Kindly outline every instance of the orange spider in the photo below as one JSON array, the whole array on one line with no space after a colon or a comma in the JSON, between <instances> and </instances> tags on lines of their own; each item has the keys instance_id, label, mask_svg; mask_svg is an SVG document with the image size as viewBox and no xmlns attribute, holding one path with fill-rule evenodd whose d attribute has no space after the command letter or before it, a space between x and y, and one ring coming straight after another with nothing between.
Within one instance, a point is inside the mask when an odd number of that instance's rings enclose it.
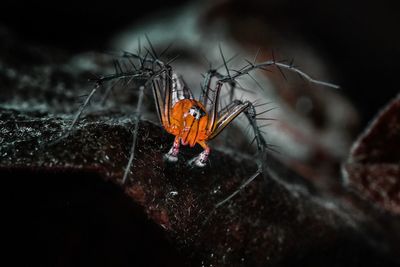
<instances>
[{"instance_id":1,"label":"orange spider","mask_svg":"<svg viewBox=\"0 0 400 267\"><path fill-rule=\"evenodd\" d=\"M219 93L223 82L218 80L215 92L210 89L211 78L218 74L215 72L209 72L206 81L206 90L200 100L195 100L191 92L184 81L183 78L172 72L171 68L168 66L164 74L153 80L153 90L156 101L156 105L161 122L166 131L175 136L174 144L164 158L169 161L174 162L178 160L177 156L179 152L180 144L193 146L197 143L205 150L188 163L200 167L205 166L210 153L210 149L206 142L216 137L236 116L251 106L250 102L242 102L237 100L227 107L219 112L217 110ZM210 99L211 92L213 92L213 98ZM171 82L167 77L172 77Z\"/></svg>"},{"instance_id":2,"label":"orange spider","mask_svg":"<svg viewBox=\"0 0 400 267\"><path fill-rule=\"evenodd\" d=\"M205 150L188 162L192 165L202 167L206 165L211 150L206 143L214 138L240 114L244 113L250 123L255 135L258 151L263 152L267 145L257 125L255 106L249 101L234 100L224 108L219 109L219 97L223 84L228 83L231 88L231 97L235 88L237 78L257 69L269 70L270 66L275 66L282 72L281 68L294 72L309 82L338 89L336 85L314 79L294 66L274 59L256 64L257 55L252 63L247 60L248 64L239 70L235 70L235 74L231 75L221 49L221 54L227 75L223 75L214 69L209 70L205 76L202 86L202 94L198 100L194 99L192 94L182 78L172 71L172 67L168 64L174 60L165 63L160 60L148 39L151 51L147 50L146 56L125 52L120 56L132 66L129 70L124 62L125 71L118 60L114 60L115 74L95 78L96 84L76 115L69 129L68 135L95 93L98 87L107 82L113 81L104 95L108 96L117 83L122 82L128 83L134 79L147 81L141 88L138 100L137 111L138 117L136 121L129 161L121 183L125 183L134 158L140 113L140 109L143 96L143 88L152 86L159 119L167 132L175 136L174 144L166 155L165 153L164 159L173 162L177 162L180 145L188 145L192 147L197 143ZM261 172L261 164L259 161L259 169L256 174ZM132 61L139 60L139 66ZM214 80L214 90L210 87ZM255 175L250 178L254 179Z\"/></svg>"}]
</instances>

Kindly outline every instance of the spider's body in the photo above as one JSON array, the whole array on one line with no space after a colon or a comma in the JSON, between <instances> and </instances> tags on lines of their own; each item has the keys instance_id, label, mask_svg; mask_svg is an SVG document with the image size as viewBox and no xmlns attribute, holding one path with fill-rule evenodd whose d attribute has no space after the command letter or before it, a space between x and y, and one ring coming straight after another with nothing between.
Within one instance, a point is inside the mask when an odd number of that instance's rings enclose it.
<instances>
[{"instance_id":1,"label":"spider's body","mask_svg":"<svg viewBox=\"0 0 400 267\"><path fill-rule=\"evenodd\" d=\"M179 151L179 145L190 145L191 148L197 143L205 149L201 158L198 159L196 163L199 166L203 166L209 154L210 150L206 142L207 138L210 136L210 132L207 130L208 118L200 102L192 99L182 99L175 103L169 116L170 125L164 125L165 130L175 136L174 144L170 151L165 155L165 159L176 162Z\"/></svg>"},{"instance_id":2,"label":"spider's body","mask_svg":"<svg viewBox=\"0 0 400 267\"><path fill-rule=\"evenodd\" d=\"M209 135L207 131L208 116L206 115L205 111L200 102L192 99L184 99L178 101L172 108L170 115L169 122L170 120L170 126L165 126L166 131L174 135L179 138L182 145L190 145L192 148L196 143L200 143L205 141Z\"/></svg>"}]
</instances>

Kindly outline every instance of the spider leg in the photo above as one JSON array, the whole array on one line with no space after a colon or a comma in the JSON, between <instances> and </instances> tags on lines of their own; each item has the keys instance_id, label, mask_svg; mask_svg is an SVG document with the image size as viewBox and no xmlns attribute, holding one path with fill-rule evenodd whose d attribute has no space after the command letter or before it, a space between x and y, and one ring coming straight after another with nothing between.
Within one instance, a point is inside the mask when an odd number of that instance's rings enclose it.
<instances>
[{"instance_id":1,"label":"spider leg","mask_svg":"<svg viewBox=\"0 0 400 267\"><path fill-rule=\"evenodd\" d=\"M214 124L213 128L211 128L211 132L208 138L208 140L210 140L214 138L219 134L221 133L223 129L228 126L230 122L231 122L240 114L246 110L252 105L251 102L247 101L243 102L239 100L234 100L234 101L223 109L218 113L218 118Z\"/></svg>"},{"instance_id":2,"label":"spider leg","mask_svg":"<svg viewBox=\"0 0 400 267\"><path fill-rule=\"evenodd\" d=\"M89 95L88 96L85 100L83 104L81 106L79 110L76 114L71 124L68 128L66 135L68 136L72 130L78 120L82 114L84 110L88 105L90 101L96 92L99 86L99 85L96 84Z\"/></svg>"},{"instance_id":3,"label":"spider leg","mask_svg":"<svg viewBox=\"0 0 400 267\"><path fill-rule=\"evenodd\" d=\"M107 88L103 100L104 102L113 89L115 85L124 79L131 79L138 78L149 77L149 80L159 72L155 73L152 71L145 71L141 70L137 71L128 71L124 72L118 62L115 66L115 73L110 75L102 76L96 76L93 80L95 85L90 93L86 98L84 102L80 107L77 113L76 113L72 122L67 129L61 136L54 140L49 142L46 146L51 146L59 142L69 136L73 131L75 126L85 110L89 104L91 100L100 87L104 84L111 81L115 81L111 86Z\"/></svg>"},{"instance_id":4,"label":"spider leg","mask_svg":"<svg viewBox=\"0 0 400 267\"><path fill-rule=\"evenodd\" d=\"M119 80L116 81L107 87L107 88L100 103L101 106L104 106L107 100L113 91L116 86L119 82Z\"/></svg>"},{"instance_id":5,"label":"spider leg","mask_svg":"<svg viewBox=\"0 0 400 267\"><path fill-rule=\"evenodd\" d=\"M226 77L217 71L220 67L225 66L228 76L230 76L227 64L228 62L236 57L236 55L227 61L226 61L220 46L220 51L223 62L222 66L221 66L216 69L211 69L205 74L203 82L201 86L202 90L202 93L199 100L203 103L207 113L211 114L211 118L214 119L208 122L212 125L215 120L215 115L218 108L218 103L216 103L219 98L219 94L221 87L222 89L223 84L218 84L218 82ZM230 91L229 96L230 102L232 102L234 97L236 86L236 81L231 79L228 83L230 87ZM215 90L211 89L211 83L213 78L218 78ZM225 145L230 141L227 139L225 139ZM207 128L212 129L213 126L208 125Z\"/></svg>"},{"instance_id":6,"label":"spider leg","mask_svg":"<svg viewBox=\"0 0 400 267\"><path fill-rule=\"evenodd\" d=\"M210 149L208 145L207 145L205 141L199 141L198 144L199 144L203 147L204 151L200 153L200 154L189 161L188 164L190 166L204 167L207 163L209 154L210 154Z\"/></svg>"},{"instance_id":7,"label":"spider leg","mask_svg":"<svg viewBox=\"0 0 400 267\"><path fill-rule=\"evenodd\" d=\"M139 96L137 105L136 116L133 134L133 138L131 147L130 152L130 157L127 165L125 169L124 174L122 181L122 184L125 184L131 167L132 165L135 154L135 153L136 142L137 138L140 119L141 112L140 114L143 99L144 91L144 86L139 87Z\"/></svg>"},{"instance_id":8,"label":"spider leg","mask_svg":"<svg viewBox=\"0 0 400 267\"><path fill-rule=\"evenodd\" d=\"M253 175L244 182L242 184L240 187L227 197L221 201L216 204L215 207L216 208L220 207L221 206L230 200L234 197L239 193L240 193L242 189L243 189L249 184L256 178L258 177L258 175L262 173L260 169L258 169Z\"/></svg>"},{"instance_id":9,"label":"spider leg","mask_svg":"<svg viewBox=\"0 0 400 267\"><path fill-rule=\"evenodd\" d=\"M178 158L177 156L179 152L180 142L179 136L176 136L172 147L170 149L168 153L164 155L164 159L171 162L175 162L179 159Z\"/></svg>"},{"instance_id":10,"label":"spider leg","mask_svg":"<svg viewBox=\"0 0 400 267\"><path fill-rule=\"evenodd\" d=\"M287 64L282 61L277 61L274 59L272 60L268 60L260 63L250 62L248 60L248 65L243 68L232 75L228 75L220 79L221 81L226 82L233 81L238 78L244 75L247 75L254 70L259 69L269 71L270 67L274 66L277 68L284 78L286 77L282 70L283 69L290 71L297 74L302 78L307 81L313 84L324 86L336 89L340 88L340 86L331 83L318 80L313 78L309 75L303 71L296 67L291 63Z\"/></svg>"},{"instance_id":11,"label":"spider leg","mask_svg":"<svg viewBox=\"0 0 400 267\"><path fill-rule=\"evenodd\" d=\"M257 143L258 155L257 165L258 167L256 172L243 182L241 186L227 197L221 201L216 204L215 208L218 208L238 194L260 174L264 172L264 168L265 156L266 155L265 150L267 147L267 143L261 133L257 124L256 119L256 113L254 105L249 101L243 102L239 100L234 100L232 104L229 105L220 112L220 115L210 136L209 135L209 139L215 138L222 130L240 114L243 112L249 121L250 125L254 131L256 143Z\"/></svg>"},{"instance_id":12,"label":"spider leg","mask_svg":"<svg viewBox=\"0 0 400 267\"><path fill-rule=\"evenodd\" d=\"M171 107L171 80L172 70L170 66L167 66L165 70L164 70L158 74L154 78L150 78L152 82L153 91L155 98L156 106L158 114L163 125L168 130L170 126L169 119L169 115ZM141 107L144 93L144 87L146 86L141 86L138 100L136 113L137 115L134 128L133 137L129 161L125 169L124 175L122 180L122 184L125 184L135 155L135 150L141 111ZM179 153L179 142L176 150L172 149L172 153L168 160L174 161L173 158L175 155L177 161L176 155ZM159 78L163 75L162 79ZM162 98L164 94L164 98Z\"/></svg>"},{"instance_id":13,"label":"spider leg","mask_svg":"<svg viewBox=\"0 0 400 267\"><path fill-rule=\"evenodd\" d=\"M81 116L86 107L89 105L90 101L93 97L99 87L99 84L96 84L90 93L86 98L84 102L80 107L80 108L77 113L76 113L72 122L69 126L66 132L59 137L54 140L50 141L46 146L51 146L55 144L68 137L72 132L75 125Z\"/></svg>"},{"instance_id":14,"label":"spider leg","mask_svg":"<svg viewBox=\"0 0 400 267\"><path fill-rule=\"evenodd\" d=\"M144 90L148 85L152 84L153 91L155 98L156 105L161 122L166 129L170 128L169 120L172 103L172 98L171 93L172 87L171 83L172 71L171 67L158 59L148 59L147 56L143 57L132 53L125 52L121 57L129 61L133 69L129 70L125 63L125 71L118 60L114 60L115 73L103 76L97 76L94 80L95 86L87 97L77 113L76 113L72 122L65 133L54 141L51 141L49 145L56 143L70 135L79 119L95 94L100 86L106 83L111 83L107 89L102 100L103 105L112 91L117 84L124 81L128 84L134 79L146 79L145 85L140 86L139 96L137 104L136 115L133 132L129 160L125 169L122 180L122 184L126 183L135 155L136 142L138 134L142 103L144 94ZM139 60L141 64L140 69L130 60L133 58ZM171 62L176 59L175 58L169 61Z\"/></svg>"},{"instance_id":15,"label":"spider leg","mask_svg":"<svg viewBox=\"0 0 400 267\"><path fill-rule=\"evenodd\" d=\"M164 128L168 130L170 127L170 114L172 107L172 69L170 66L166 66L165 70L156 78L152 81L153 83L153 92L158 116Z\"/></svg>"},{"instance_id":16,"label":"spider leg","mask_svg":"<svg viewBox=\"0 0 400 267\"><path fill-rule=\"evenodd\" d=\"M211 89L211 82L213 77L217 77L219 79L223 78L224 76L220 73L217 71L213 69L212 69L208 71L204 77L203 83L201 87L202 87L202 92L200 97L200 101L205 104L206 110L208 105L212 104L211 102L212 100L210 96L210 94L215 92L215 91Z\"/></svg>"},{"instance_id":17,"label":"spider leg","mask_svg":"<svg viewBox=\"0 0 400 267\"><path fill-rule=\"evenodd\" d=\"M174 143L168 153L164 155L164 159L171 162L175 162L179 159L177 156L179 152L180 142L179 131L176 127L176 125L171 125L172 115L172 108L174 104L183 99L193 99L193 96L190 90L184 81L182 77L172 72L172 68L166 65L166 70L164 76L160 79L155 79L153 82L153 91L155 99L157 110L161 121L166 131L176 136Z\"/></svg>"},{"instance_id":18,"label":"spider leg","mask_svg":"<svg viewBox=\"0 0 400 267\"><path fill-rule=\"evenodd\" d=\"M157 112L159 116L161 122L166 131L172 134L176 134L172 128L170 122L171 112L173 104L174 99L173 99L177 92L174 92L173 72L171 67L167 66L163 79L155 79L153 82L153 92L156 104ZM175 162L178 160L178 156L180 144L179 136L176 136L173 144L168 153L164 154L164 159L171 162Z\"/></svg>"}]
</instances>

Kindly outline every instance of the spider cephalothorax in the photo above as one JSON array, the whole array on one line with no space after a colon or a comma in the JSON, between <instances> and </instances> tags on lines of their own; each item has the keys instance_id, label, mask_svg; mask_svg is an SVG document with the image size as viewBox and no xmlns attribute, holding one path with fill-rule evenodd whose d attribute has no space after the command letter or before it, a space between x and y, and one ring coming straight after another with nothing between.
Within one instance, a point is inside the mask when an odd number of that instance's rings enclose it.
<instances>
[{"instance_id":1,"label":"spider cephalothorax","mask_svg":"<svg viewBox=\"0 0 400 267\"><path fill-rule=\"evenodd\" d=\"M204 109L198 101L191 99L182 99L174 104L169 116L169 126L164 124L166 131L176 136L175 138L173 146L165 156L165 159L172 161L177 161L177 156L179 152L179 148L180 144L185 145L190 145L192 148L197 142L208 152L203 155L202 161L198 161L196 165L204 165L210 150L205 142L207 138L208 134L207 130L208 118Z\"/></svg>"},{"instance_id":2,"label":"spider cephalothorax","mask_svg":"<svg viewBox=\"0 0 400 267\"><path fill-rule=\"evenodd\" d=\"M190 165L201 167L206 165L210 151L207 142L213 139L222 131L240 114L245 114L254 133L258 151L263 154L267 144L260 132L257 122L255 106L249 101L233 100L233 91L236 86L236 79L256 69L268 70L272 66L293 71L309 82L325 86L337 88L336 85L316 80L292 65L273 59L256 64L257 55L253 62L248 61L245 66L231 75L221 49L220 53L224 63L226 74L224 75L214 69L210 69L204 76L202 87L202 94L198 100L194 99L193 94L182 78L174 72L170 64L173 60L165 63L158 58L157 54L149 41L150 49L145 56L126 52L121 55L122 60L126 60L131 67L124 63L122 68L119 60L114 61L115 73L95 78L95 86L76 115L69 129L72 129L98 88L105 84L109 84L105 94L106 97L118 82L128 84L135 79L145 80L145 84L140 86L137 110L138 115L135 126L130 158L121 183L125 183L133 161L138 130L141 103L143 98L143 89L152 88L158 115L164 129L175 137L173 144L169 151L165 154L164 159L173 162L177 161L180 145L188 145L192 147L198 143L204 150L198 156L189 161ZM224 107L220 108L220 94L223 84L227 84L231 91L231 102ZM259 170L244 183L247 184L262 171L261 162L259 162ZM218 205L223 203L237 193L236 192Z\"/></svg>"}]
</instances>

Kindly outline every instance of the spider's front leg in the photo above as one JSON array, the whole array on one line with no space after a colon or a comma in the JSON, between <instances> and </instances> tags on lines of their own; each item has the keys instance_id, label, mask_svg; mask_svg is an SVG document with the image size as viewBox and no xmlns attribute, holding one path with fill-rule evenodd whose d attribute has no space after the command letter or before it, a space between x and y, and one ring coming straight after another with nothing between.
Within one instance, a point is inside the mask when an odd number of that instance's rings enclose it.
<instances>
[{"instance_id":1,"label":"spider's front leg","mask_svg":"<svg viewBox=\"0 0 400 267\"><path fill-rule=\"evenodd\" d=\"M200 144L204 150L200 154L189 161L188 163L190 166L203 167L207 164L208 158L210 153L210 149L208 145L207 145L205 141L199 141L198 144Z\"/></svg>"},{"instance_id":2,"label":"spider's front leg","mask_svg":"<svg viewBox=\"0 0 400 267\"><path fill-rule=\"evenodd\" d=\"M176 162L178 160L178 156L180 144L180 140L179 136L176 136L173 144L169 151L169 152L164 155L164 159L171 162Z\"/></svg>"}]
</instances>

